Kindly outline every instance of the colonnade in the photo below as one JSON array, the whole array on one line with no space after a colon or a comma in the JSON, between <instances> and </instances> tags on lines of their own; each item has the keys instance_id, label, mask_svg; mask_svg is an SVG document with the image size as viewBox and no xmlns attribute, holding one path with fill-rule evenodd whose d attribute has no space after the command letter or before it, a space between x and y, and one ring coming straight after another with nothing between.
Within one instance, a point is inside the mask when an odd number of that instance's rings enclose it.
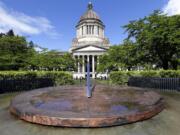
<instances>
[{"instance_id":1,"label":"colonnade","mask_svg":"<svg viewBox=\"0 0 180 135\"><path fill-rule=\"evenodd\" d=\"M103 38L104 36L104 29L101 27L97 25L85 25L81 26L81 27L77 29L77 37L80 37L88 35L95 35Z\"/></svg>"},{"instance_id":2,"label":"colonnade","mask_svg":"<svg viewBox=\"0 0 180 135\"><path fill-rule=\"evenodd\" d=\"M74 55L75 60L76 58L77 64L76 62L77 68L77 72L78 74L82 74L82 77L86 77L87 68L86 67L88 61L90 64L90 74L94 79L95 77L97 66L99 64L98 60L99 56L95 55Z\"/></svg>"}]
</instances>

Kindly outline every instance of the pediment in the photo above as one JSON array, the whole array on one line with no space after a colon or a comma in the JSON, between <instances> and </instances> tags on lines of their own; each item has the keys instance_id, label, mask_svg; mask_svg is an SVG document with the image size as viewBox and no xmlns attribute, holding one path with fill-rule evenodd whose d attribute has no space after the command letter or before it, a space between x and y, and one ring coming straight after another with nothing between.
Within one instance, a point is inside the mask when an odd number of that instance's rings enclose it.
<instances>
[{"instance_id":1,"label":"pediment","mask_svg":"<svg viewBox=\"0 0 180 135\"><path fill-rule=\"evenodd\" d=\"M95 52L98 51L106 51L107 49L100 47L94 46L88 45L90 46L87 46L75 49L75 51L82 52L95 51Z\"/></svg>"}]
</instances>

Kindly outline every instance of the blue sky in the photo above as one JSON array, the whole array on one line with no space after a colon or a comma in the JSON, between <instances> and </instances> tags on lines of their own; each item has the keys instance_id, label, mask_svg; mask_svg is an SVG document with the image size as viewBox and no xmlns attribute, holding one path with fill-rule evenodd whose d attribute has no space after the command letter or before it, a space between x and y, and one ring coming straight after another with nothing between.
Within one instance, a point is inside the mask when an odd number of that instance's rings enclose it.
<instances>
[{"instance_id":1,"label":"blue sky","mask_svg":"<svg viewBox=\"0 0 180 135\"><path fill-rule=\"evenodd\" d=\"M4 32L11 28L13 28L15 32L20 35L26 36L28 40L31 40L43 47L50 49L55 49L65 51L69 49L71 45L72 38L75 37L75 27L81 15L83 15L87 8L87 5L90 0L0 0L0 32ZM105 34L110 40L111 44L118 44L122 42L126 35L122 26L126 24L131 20L141 18L153 12L153 10L160 9L169 14L169 15L176 14L180 14L180 0L91 0L94 6L94 10L99 14L102 20L106 26Z\"/></svg>"}]
</instances>

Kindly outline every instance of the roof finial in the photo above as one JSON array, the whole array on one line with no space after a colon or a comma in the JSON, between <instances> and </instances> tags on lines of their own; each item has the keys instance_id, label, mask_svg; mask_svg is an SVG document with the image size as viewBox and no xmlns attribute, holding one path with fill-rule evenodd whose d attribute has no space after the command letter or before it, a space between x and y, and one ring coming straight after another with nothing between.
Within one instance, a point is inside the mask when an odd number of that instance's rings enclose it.
<instances>
[{"instance_id":1,"label":"roof finial","mask_svg":"<svg viewBox=\"0 0 180 135\"><path fill-rule=\"evenodd\" d=\"M89 2L88 5L88 10L91 10L93 7L92 2Z\"/></svg>"}]
</instances>

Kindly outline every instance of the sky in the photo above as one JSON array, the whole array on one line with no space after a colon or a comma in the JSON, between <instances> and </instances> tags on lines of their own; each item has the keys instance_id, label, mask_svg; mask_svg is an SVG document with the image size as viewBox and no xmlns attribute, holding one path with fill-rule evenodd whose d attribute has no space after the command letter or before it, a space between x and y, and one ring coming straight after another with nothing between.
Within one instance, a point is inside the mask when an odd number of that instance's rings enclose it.
<instances>
[{"instance_id":1,"label":"sky","mask_svg":"<svg viewBox=\"0 0 180 135\"><path fill-rule=\"evenodd\" d=\"M26 37L28 41L32 41L42 47L50 49L55 49L61 51L66 51L70 48L72 40L76 35L76 31L75 27L78 22L80 18L86 11L88 2L92 1L95 10L100 16L105 25L106 25L105 32L106 37L108 37L112 45L115 44L119 44L123 42L127 35L122 27L132 20L136 20L150 14L155 10L159 9L166 13L170 15L180 14L180 0L0 0L0 32L6 33L9 29L13 29L16 34L21 35Z\"/></svg>"}]
</instances>

